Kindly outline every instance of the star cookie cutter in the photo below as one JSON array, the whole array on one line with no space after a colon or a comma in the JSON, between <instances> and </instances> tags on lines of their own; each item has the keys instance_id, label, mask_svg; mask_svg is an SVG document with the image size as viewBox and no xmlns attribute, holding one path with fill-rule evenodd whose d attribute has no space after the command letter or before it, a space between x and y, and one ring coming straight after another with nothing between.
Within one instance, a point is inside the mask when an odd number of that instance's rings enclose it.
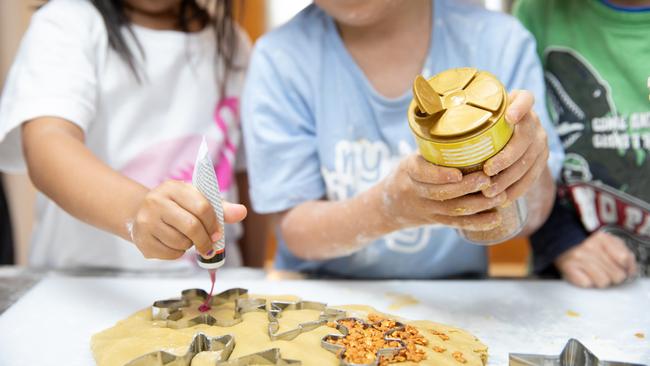
<instances>
[{"instance_id":1,"label":"star cookie cutter","mask_svg":"<svg viewBox=\"0 0 650 366\"><path fill-rule=\"evenodd\" d=\"M303 333L311 331L330 322L346 317L346 311L330 308L324 303L308 301L288 302L272 301L268 313L269 322L268 329L269 336L271 340L291 340ZM280 328L280 324L279 320L283 312L288 310L314 310L321 311L318 320L300 323L294 328L283 332L279 332Z\"/></svg>"},{"instance_id":2,"label":"star cookie cutter","mask_svg":"<svg viewBox=\"0 0 650 366\"><path fill-rule=\"evenodd\" d=\"M558 356L527 354L509 354L509 365L512 366L648 366L643 364L608 361L599 360L592 352L576 339L570 339L565 346L562 352Z\"/></svg>"},{"instance_id":3,"label":"star cookie cutter","mask_svg":"<svg viewBox=\"0 0 650 366\"><path fill-rule=\"evenodd\" d=\"M405 325L399 322L395 322L395 326L384 333L383 339L387 342L396 342L401 345L398 347L388 347L379 349L376 353L376 357L372 363L364 364L351 363L345 360L346 347L331 342L347 337L349 334L349 328L342 323L349 321L353 321L360 324L365 328L371 327L372 325L380 323L370 323L358 318L343 318L336 321L336 329L342 334L331 334L326 336L321 339L321 346L327 350L337 354L341 366L378 366L383 357L387 357L391 358L396 355L401 351L406 349L406 345L404 341L398 338L394 338L389 335L397 331L404 331Z\"/></svg>"}]
</instances>

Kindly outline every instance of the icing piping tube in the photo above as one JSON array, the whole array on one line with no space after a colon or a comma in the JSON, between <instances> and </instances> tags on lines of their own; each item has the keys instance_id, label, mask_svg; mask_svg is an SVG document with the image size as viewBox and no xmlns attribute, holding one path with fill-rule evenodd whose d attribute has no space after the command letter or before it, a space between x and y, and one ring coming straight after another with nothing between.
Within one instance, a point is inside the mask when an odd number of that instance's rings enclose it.
<instances>
[{"instance_id":1,"label":"icing piping tube","mask_svg":"<svg viewBox=\"0 0 650 366\"><path fill-rule=\"evenodd\" d=\"M210 158L206 141L204 137L199 148L194 168L192 179L192 185L200 191L212 205L218 220L218 224L221 228L223 234L219 240L213 243L209 258L207 258L199 254L196 255L198 265L202 268L210 270L214 270L224 265L225 261L225 237L224 216L222 198L213 164Z\"/></svg>"}]
</instances>

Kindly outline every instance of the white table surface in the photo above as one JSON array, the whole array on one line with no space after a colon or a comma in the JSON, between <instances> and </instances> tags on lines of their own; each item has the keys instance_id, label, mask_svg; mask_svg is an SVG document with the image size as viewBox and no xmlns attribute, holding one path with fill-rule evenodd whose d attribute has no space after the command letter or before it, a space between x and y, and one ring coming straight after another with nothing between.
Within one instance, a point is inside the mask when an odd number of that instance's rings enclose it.
<instances>
[{"instance_id":1,"label":"white table surface","mask_svg":"<svg viewBox=\"0 0 650 366\"><path fill-rule=\"evenodd\" d=\"M233 287L244 287L257 294L295 294L307 299L332 304L368 304L380 310L411 319L426 319L461 327L473 333L489 346L489 365L507 365L508 352L558 354L569 338L577 338L602 359L650 364L650 279L640 280L609 290L589 290L579 289L558 281L390 281L372 282L350 281L285 281L239 280L225 275L217 280L217 292ZM182 289L209 287L208 278L189 278L185 279L52 277L44 279L0 316L0 366L27 365L94 365L89 345L91 335L108 327L138 310L148 306L155 300L179 296ZM386 293L402 293L414 295L420 303L390 311L389 306L395 300ZM645 339L636 338L635 333L645 333ZM570 316L567 312L575 312L579 316Z\"/></svg>"}]
</instances>

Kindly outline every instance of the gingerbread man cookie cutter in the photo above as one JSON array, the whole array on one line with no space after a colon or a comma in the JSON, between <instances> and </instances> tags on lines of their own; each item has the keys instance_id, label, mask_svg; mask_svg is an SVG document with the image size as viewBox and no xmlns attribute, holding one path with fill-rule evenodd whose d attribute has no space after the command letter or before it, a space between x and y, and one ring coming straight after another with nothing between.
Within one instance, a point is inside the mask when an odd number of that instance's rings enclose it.
<instances>
[{"instance_id":1,"label":"gingerbread man cookie cutter","mask_svg":"<svg viewBox=\"0 0 650 366\"><path fill-rule=\"evenodd\" d=\"M386 357L390 358L396 355L401 351L406 349L406 345L404 341L390 336L394 332L405 330L405 325L399 322L395 322L395 326L384 332L383 340L387 342L396 342L401 346L395 347L389 347L378 349L375 355L375 359L370 363L362 364L352 363L345 360L346 347L332 342L342 339L348 336L350 332L348 328L344 323L351 321L361 325L365 328L372 327L375 323L370 323L358 318L343 318L336 321L336 329L342 334L331 334L326 336L321 339L321 347L336 354L339 360L341 366L378 366L382 358Z\"/></svg>"}]
</instances>

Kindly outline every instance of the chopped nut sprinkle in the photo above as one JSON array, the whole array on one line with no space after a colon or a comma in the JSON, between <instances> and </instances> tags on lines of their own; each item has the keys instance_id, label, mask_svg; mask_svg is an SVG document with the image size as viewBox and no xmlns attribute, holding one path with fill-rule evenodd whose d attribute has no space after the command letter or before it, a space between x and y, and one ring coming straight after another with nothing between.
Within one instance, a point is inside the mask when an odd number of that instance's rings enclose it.
<instances>
[{"instance_id":1,"label":"chopped nut sprinkle","mask_svg":"<svg viewBox=\"0 0 650 366\"><path fill-rule=\"evenodd\" d=\"M446 350L446 348L438 346L434 346L433 349L436 352L440 353L444 353Z\"/></svg>"},{"instance_id":2,"label":"chopped nut sprinkle","mask_svg":"<svg viewBox=\"0 0 650 366\"><path fill-rule=\"evenodd\" d=\"M442 332L438 331L434 329L430 330L431 333L437 336L442 340L444 341L448 341L450 339L448 335Z\"/></svg>"},{"instance_id":3,"label":"chopped nut sprinkle","mask_svg":"<svg viewBox=\"0 0 650 366\"><path fill-rule=\"evenodd\" d=\"M457 352L452 353L452 356L457 362L465 364L467 361L463 356L462 352L457 351Z\"/></svg>"},{"instance_id":4,"label":"chopped nut sprinkle","mask_svg":"<svg viewBox=\"0 0 650 366\"><path fill-rule=\"evenodd\" d=\"M328 340L328 342L339 345L345 348L344 358L346 362L361 364L366 364L374 362L380 349L401 347L400 343L396 341L391 341L384 338L385 333L397 326L396 321L388 319L376 314L370 314L367 319L372 325L366 326L361 322L351 319L339 320L339 324L344 325L348 330L348 335L342 338ZM418 362L426 358L424 350L417 349L416 345L426 345L428 342L419 332L415 327L408 325L402 330L397 330L388 334L387 338L393 338L398 339L404 342L405 348L395 355L391 357L382 357L379 363L380 366L385 366L391 363L409 361Z\"/></svg>"}]
</instances>

